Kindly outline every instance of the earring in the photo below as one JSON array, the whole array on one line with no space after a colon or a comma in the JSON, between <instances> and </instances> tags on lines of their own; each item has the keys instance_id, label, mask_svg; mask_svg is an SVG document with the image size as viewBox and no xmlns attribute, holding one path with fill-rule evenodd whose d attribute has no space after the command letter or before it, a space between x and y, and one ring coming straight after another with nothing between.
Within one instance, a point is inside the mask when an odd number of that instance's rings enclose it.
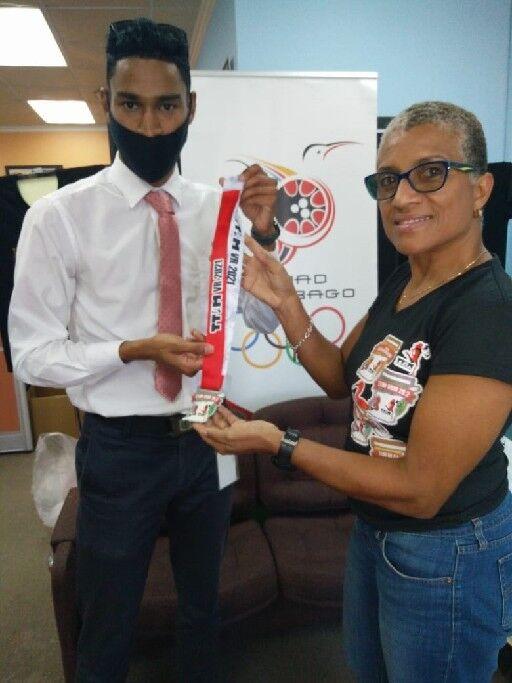
<instances>
[{"instance_id":1,"label":"earring","mask_svg":"<svg viewBox=\"0 0 512 683\"><path fill-rule=\"evenodd\" d=\"M483 215L483 208L473 209L473 217L475 218L482 219Z\"/></svg>"}]
</instances>

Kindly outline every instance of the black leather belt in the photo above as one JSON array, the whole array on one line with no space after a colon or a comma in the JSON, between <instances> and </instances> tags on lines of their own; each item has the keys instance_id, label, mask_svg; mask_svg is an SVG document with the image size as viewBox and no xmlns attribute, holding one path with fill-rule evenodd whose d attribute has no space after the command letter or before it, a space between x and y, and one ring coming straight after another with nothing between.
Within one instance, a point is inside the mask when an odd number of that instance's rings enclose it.
<instances>
[{"instance_id":1,"label":"black leather belt","mask_svg":"<svg viewBox=\"0 0 512 683\"><path fill-rule=\"evenodd\" d=\"M106 417L96 414L90 413L86 413L85 418L85 422L89 421L103 423L118 429L125 435L158 435L174 437L178 437L192 430L192 424L183 419L184 415L180 413L167 416L135 416Z\"/></svg>"}]
</instances>

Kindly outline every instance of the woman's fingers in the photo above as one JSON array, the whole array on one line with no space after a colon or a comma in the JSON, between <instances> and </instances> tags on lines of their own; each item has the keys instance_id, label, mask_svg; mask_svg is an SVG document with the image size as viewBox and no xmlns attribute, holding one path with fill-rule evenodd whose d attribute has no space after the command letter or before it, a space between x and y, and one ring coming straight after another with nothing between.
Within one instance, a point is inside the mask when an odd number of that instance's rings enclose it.
<instances>
[{"instance_id":1,"label":"woman's fingers","mask_svg":"<svg viewBox=\"0 0 512 683\"><path fill-rule=\"evenodd\" d=\"M250 250L255 258L265 266L265 268L271 271L276 272L282 268L281 263L260 245L248 234L246 234L244 239L246 245Z\"/></svg>"},{"instance_id":2,"label":"woman's fingers","mask_svg":"<svg viewBox=\"0 0 512 683\"><path fill-rule=\"evenodd\" d=\"M222 405L220 405L218 409L217 413L224 417L224 418L229 425L230 425L239 420L241 418L237 418L229 409Z\"/></svg>"}]
</instances>

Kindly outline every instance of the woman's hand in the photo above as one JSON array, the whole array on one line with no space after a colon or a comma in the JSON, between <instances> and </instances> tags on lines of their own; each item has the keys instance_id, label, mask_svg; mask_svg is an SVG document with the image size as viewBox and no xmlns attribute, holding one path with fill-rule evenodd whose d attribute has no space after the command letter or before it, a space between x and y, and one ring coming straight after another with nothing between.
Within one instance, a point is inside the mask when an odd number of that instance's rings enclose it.
<instances>
[{"instance_id":1,"label":"woman's hand","mask_svg":"<svg viewBox=\"0 0 512 683\"><path fill-rule=\"evenodd\" d=\"M285 307L290 301L298 298L293 283L292 279L280 262L264 249L251 237L246 235L245 242L253 254L252 256L245 254L243 268L242 285L244 289L268 305L277 312Z\"/></svg>"},{"instance_id":2,"label":"woman's hand","mask_svg":"<svg viewBox=\"0 0 512 683\"><path fill-rule=\"evenodd\" d=\"M277 181L266 174L258 164L253 164L244 170L240 177L244 182L244 188L240 197L240 207L245 215L252 223L256 230L262 235L272 234L274 231L273 222L277 197Z\"/></svg>"},{"instance_id":3,"label":"woman's hand","mask_svg":"<svg viewBox=\"0 0 512 683\"><path fill-rule=\"evenodd\" d=\"M283 433L275 426L270 423L261 420L247 421L238 418L222 405L214 415L206 424L194 423L194 427L206 443L210 445L218 452L224 454L237 454L241 455L255 452L272 454L277 453Z\"/></svg>"}]
</instances>

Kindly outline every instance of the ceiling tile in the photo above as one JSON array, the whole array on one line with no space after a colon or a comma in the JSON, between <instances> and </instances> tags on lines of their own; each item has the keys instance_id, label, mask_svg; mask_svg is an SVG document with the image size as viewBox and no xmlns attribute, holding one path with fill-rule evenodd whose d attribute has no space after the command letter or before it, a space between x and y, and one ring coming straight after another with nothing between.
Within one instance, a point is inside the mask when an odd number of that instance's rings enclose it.
<instances>
[{"instance_id":1,"label":"ceiling tile","mask_svg":"<svg viewBox=\"0 0 512 683\"><path fill-rule=\"evenodd\" d=\"M12 90L6 85L0 82L0 104L9 104L17 100L18 98L14 96Z\"/></svg>"},{"instance_id":2,"label":"ceiling tile","mask_svg":"<svg viewBox=\"0 0 512 683\"><path fill-rule=\"evenodd\" d=\"M25 99L86 99L98 124L104 124L105 120L101 106L94 93L105 82L105 39L108 26L113 21L141 16L151 16L155 21L172 23L184 28L191 41L198 14L205 0L112 0L24 0L23 5L41 7L65 56L69 68L11 67L0 67L0 126L35 125L45 125L26 103Z\"/></svg>"},{"instance_id":3,"label":"ceiling tile","mask_svg":"<svg viewBox=\"0 0 512 683\"><path fill-rule=\"evenodd\" d=\"M174 24L184 29L190 38L194 28L196 18L201 4L201 0L190 0L186 3L182 2L169 2L165 0L154 1L154 20L158 22Z\"/></svg>"},{"instance_id":4,"label":"ceiling tile","mask_svg":"<svg viewBox=\"0 0 512 683\"><path fill-rule=\"evenodd\" d=\"M94 70L74 70L78 87L81 94L84 99L91 98L95 98L99 88L105 85L106 78L104 68Z\"/></svg>"},{"instance_id":5,"label":"ceiling tile","mask_svg":"<svg viewBox=\"0 0 512 683\"><path fill-rule=\"evenodd\" d=\"M75 86L75 80L72 74L68 68L36 67L0 67L0 80L5 82L15 89L22 88L38 87L42 85L51 88L57 88L62 87L67 88Z\"/></svg>"},{"instance_id":6,"label":"ceiling tile","mask_svg":"<svg viewBox=\"0 0 512 683\"><path fill-rule=\"evenodd\" d=\"M30 88L19 89L20 100L21 99L25 101L29 99L38 99L42 100L46 99L55 100L81 100L83 97L78 88L52 88L40 86L33 86Z\"/></svg>"},{"instance_id":7,"label":"ceiling tile","mask_svg":"<svg viewBox=\"0 0 512 683\"><path fill-rule=\"evenodd\" d=\"M76 68L80 69L95 70L105 70L105 56L104 51L99 49L93 50L87 44L79 43L67 43L64 50L67 62L72 70Z\"/></svg>"},{"instance_id":8,"label":"ceiling tile","mask_svg":"<svg viewBox=\"0 0 512 683\"><path fill-rule=\"evenodd\" d=\"M107 31L110 24L115 21L143 16L144 12L139 10L122 9L118 10L88 9L70 10L47 10L46 15L51 26L59 37L63 50L68 41L81 43L92 48L98 46L104 51Z\"/></svg>"},{"instance_id":9,"label":"ceiling tile","mask_svg":"<svg viewBox=\"0 0 512 683\"><path fill-rule=\"evenodd\" d=\"M96 100L88 99L87 102L95 121L99 125L105 125L106 121L106 117L102 107Z\"/></svg>"},{"instance_id":10,"label":"ceiling tile","mask_svg":"<svg viewBox=\"0 0 512 683\"><path fill-rule=\"evenodd\" d=\"M93 9L106 6L120 8L129 8L127 9L140 8L145 12L149 11L151 0L43 0L40 2L24 2L24 4L42 5L47 7L77 10L87 8Z\"/></svg>"},{"instance_id":11,"label":"ceiling tile","mask_svg":"<svg viewBox=\"0 0 512 683\"><path fill-rule=\"evenodd\" d=\"M45 124L40 117L36 114L28 104L20 102L13 102L9 104L0 104L0 126L41 126Z\"/></svg>"}]
</instances>

